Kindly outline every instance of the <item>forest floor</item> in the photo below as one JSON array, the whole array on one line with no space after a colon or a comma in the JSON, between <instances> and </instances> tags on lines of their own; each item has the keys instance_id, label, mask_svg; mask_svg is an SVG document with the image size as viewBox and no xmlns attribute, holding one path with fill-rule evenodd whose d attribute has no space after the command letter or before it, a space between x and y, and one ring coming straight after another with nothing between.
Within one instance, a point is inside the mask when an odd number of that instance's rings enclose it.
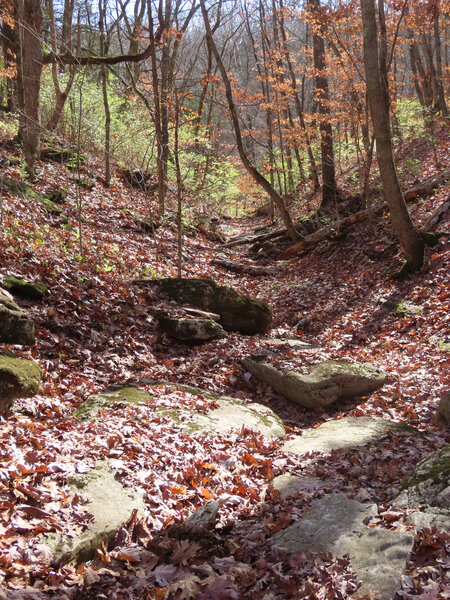
<instances>
[{"instance_id":1,"label":"forest floor","mask_svg":"<svg viewBox=\"0 0 450 600\"><path fill-rule=\"evenodd\" d=\"M319 412L301 408L245 375L239 360L257 351L261 337L230 333L227 338L191 347L160 335L155 316L168 300L132 283L134 279L176 277L176 232L173 216L153 234L141 231L129 211L147 216L156 210L156 200L127 186L117 173L109 190L102 185L100 163L90 158L83 167L83 176L96 181L93 189L79 189L69 168L50 162L39 162L40 180L31 187L38 193L67 188L66 225L58 215L49 215L39 201L1 192L0 273L45 282L50 292L42 303L19 301L35 321L37 342L30 348L3 347L38 362L44 374L41 394L16 402L14 412L0 423L0 481L3 488L0 504L0 598L15 600L54 598L163 599L191 598L208 599L358 598L358 583L346 560L319 555L291 557L270 543L271 536L297 519L324 493L322 489L284 499L269 485L273 477L285 471L327 479L330 489L353 498L377 503L383 527L407 529L403 513L389 514L388 501L421 458L450 442L450 432L435 424L435 411L441 395L449 389L448 373L449 313L449 237L442 237L436 247L428 249L425 267L402 282L393 277L402 264L401 254L386 213L372 226L367 222L358 223L342 238L324 241L299 259L276 262L274 249L256 263L275 267L274 275L261 277L232 273L210 263L215 257L256 264L243 246L226 249L197 231L186 230L183 254L183 277L210 278L268 302L275 309L271 336L291 335L322 347L314 354L279 351L272 360L282 366L300 370L318 358L371 362L389 373L388 383L367 397L337 403ZM71 414L90 395L116 383L135 383L145 379L180 383L266 405L282 418L291 436L331 419L347 416L381 416L420 429L421 437L400 444L394 433L374 452L369 466L358 449L330 454L284 455L278 443L244 431L207 440L183 435L167 420L161 420L151 408L127 407L107 408L98 420L88 423L77 421ZM67 501L67 482L72 473L87 471L112 453L121 461L120 479L149 499L144 517L123 527L109 548L102 547L93 562L76 567L55 565L41 534L57 530L77 535L89 517ZM449 533L423 529L418 532L408 572L410 585L397 598L448 598L450 547ZM199 540L173 530L211 497L219 500L218 524ZM417 182L450 167L449 141L443 131L438 140L439 170L429 144L421 144ZM441 186L432 194L409 205L414 222L420 227L448 197L450 186ZM219 229L226 237L270 225L264 218L220 219ZM164 387L154 400L161 405L197 406L198 396ZM396 316L380 306L385 300L407 302L424 307L420 315ZM13 164L3 169L6 176L21 179L20 166ZM19 157L18 150L1 148L2 156ZM439 230L449 231L448 212L439 223ZM76 208L81 200L81 248ZM401 160L418 147L412 140ZM405 174L404 189L415 182Z\"/></svg>"}]
</instances>

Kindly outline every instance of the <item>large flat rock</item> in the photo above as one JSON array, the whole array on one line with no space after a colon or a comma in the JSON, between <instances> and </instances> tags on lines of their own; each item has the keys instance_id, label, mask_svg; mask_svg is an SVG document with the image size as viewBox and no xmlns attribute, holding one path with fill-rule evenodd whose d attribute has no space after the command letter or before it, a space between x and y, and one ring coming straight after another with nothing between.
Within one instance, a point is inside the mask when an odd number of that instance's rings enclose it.
<instances>
[{"instance_id":1,"label":"large flat rock","mask_svg":"<svg viewBox=\"0 0 450 600\"><path fill-rule=\"evenodd\" d=\"M216 401L217 407L206 414L175 406L155 408L159 414L169 417L177 424L191 433L198 433L213 436L219 434L226 434L232 431L239 432L243 427L260 433L268 439L276 439L284 437L286 432L282 421L271 409L256 403L247 403L243 400L215 394L195 388L178 384L151 382L155 385L162 385L185 391L191 394L196 394ZM74 412L74 416L79 419L94 419L101 410L113 406L115 402L135 404L145 403L151 400L151 394L147 391L131 386L114 386L91 396Z\"/></svg>"},{"instance_id":2,"label":"large flat rock","mask_svg":"<svg viewBox=\"0 0 450 600\"><path fill-rule=\"evenodd\" d=\"M250 356L242 360L242 365L254 376L271 387L290 401L308 408L323 408L341 398L360 396L376 390L385 383L387 376L379 369L371 364L361 363L357 364L341 361L325 361L312 366L310 373L302 374L292 371L282 371L262 360L256 360Z\"/></svg>"},{"instance_id":3,"label":"large flat rock","mask_svg":"<svg viewBox=\"0 0 450 600\"><path fill-rule=\"evenodd\" d=\"M390 430L403 431L407 434L418 433L413 428L385 419L373 417L347 417L326 422L314 429L307 430L301 435L285 442L281 449L286 452L291 453L304 454L308 452L320 452L324 454L330 454L333 450L342 449L348 449L380 442Z\"/></svg>"},{"instance_id":4,"label":"large flat rock","mask_svg":"<svg viewBox=\"0 0 450 600\"><path fill-rule=\"evenodd\" d=\"M117 531L131 516L134 510L143 511L145 505L142 497L136 492L130 488L125 488L115 478L115 474L106 463L99 463L94 469L85 474L80 474L72 477L69 483L73 495L80 495L88 500L88 504L84 506L93 516L93 520L83 532L75 537L67 535L55 534L46 537L45 542L54 553L57 562L63 564L70 562L80 563L91 559L94 555L95 551L105 541L111 540Z\"/></svg>"},{"instance_id":5,"label":"large flat rock","mask_svg":"<svg viewBox=\"0 0 450 600\"><path fill-rule=\"evenodd\" d=\"M378 512L375 504L361 504L341 494L328 494L314 504L310 511L298 521L273 537L274 543L295 554L302 551L329 553L336 557L349 556L351 567L363 584L357 592L362 595L371 592L378 595L381 600L390 600L399 585L401 576L413 546L414 537L411 532L398 531L367 527L363 521Z\"/></svg>"}]
</instances>

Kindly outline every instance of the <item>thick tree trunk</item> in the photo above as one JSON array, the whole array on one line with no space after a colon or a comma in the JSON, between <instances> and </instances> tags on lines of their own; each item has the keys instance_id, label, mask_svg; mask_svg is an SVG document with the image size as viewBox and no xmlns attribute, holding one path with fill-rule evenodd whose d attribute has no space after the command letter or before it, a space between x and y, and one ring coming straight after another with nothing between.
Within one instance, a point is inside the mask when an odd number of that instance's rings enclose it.
<instances>
[{"instance_id":1,"label":"thick tree trunk","mask_svg":"<svg viewBox=\"0 0 450 600\"><path fill-rule=\"evenodd\" d=\"M40 0L15 0L15 22L18 35L17 70L17 84L18 104L20 112L19 123L19 134L21 139L28 172L30 179L35 179L34 161L39 158L40 148L40 113L39 109L40 81L43 57L41 31L43 18Z\"/></svg>"},{"instance_id":2,"label":"thick tree trunk","mask_svg":"<svg viewBox=\"0 0 450 600\"><path fill-rule=\"evenodd\" d=\"M380 73L375 10L374 0L360 0L362 9L364 62L369 103L376 144L378 162L383 188L383 196L389 207L393 226L406 256L408 268L412 271L421 267L424 259L424 243L422 237L412 223L398 180L393 157L389 120L389 114L386 108L386 95Z\"/></svg>"}]
</instances>

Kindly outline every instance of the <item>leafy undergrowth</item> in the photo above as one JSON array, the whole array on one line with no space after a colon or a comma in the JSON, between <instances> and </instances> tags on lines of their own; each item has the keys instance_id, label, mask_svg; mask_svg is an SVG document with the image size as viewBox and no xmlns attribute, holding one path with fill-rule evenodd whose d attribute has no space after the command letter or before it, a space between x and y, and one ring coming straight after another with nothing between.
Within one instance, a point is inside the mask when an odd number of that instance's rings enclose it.
<instances>
[{"instance_id":1,"label":"leafy undergrowth","mask_svg":"<svg viewBox=\"0 0 450 600\"><path fill-rule=\"evenodd\" d=\"M133 220L130 210L144 217L156 212L155 201L115 180L108 191L98 181L93 189L78 191L71 172L56 164L41 162L39 182L32 187L38 193L67 188L66 223L34 199L16 196L3 189L0 243L0 273L46 282L50 292L42 304L18 301L36 321L37 344L30 348L4 347L37 361L44 372L42 392L31 399L16 401L14 413L1 423L0 458L1 598L213 599L358 598L358 584L345 559L303 554L290 556L271 544L270 537L300 517L325 492L340 491L355 499L379 503L380 521L387 527L405 528L404 513L389 513L389 500L421 457L449 442L449 434L435 426L434 416L439 398L448 387L449 296L448 283L449 238L444 236L427 254L427 263L419 273L400 283L391 277L400 267L400 254L386 216L375 224L375 233L367 223L356 225L346 237L322 243L304 257L277 265L275 276L248 277L223 271L209 263L219 255L242 262L252 262L243 249L220 252L215 244L197 233L184 240L184 276L211 278L268 301L275 309L272 337L294 336L320 347L309 351L269 344L271 361L282 367L307 370L312 363L328 358L372 362L390 374L388 384L370 396L338 403L316 413L291 404L241 370L240 359L261 349L263 336L246 337L236 334L198 346L184 346L159 334L155 313L168 305L167 299L133 280L175 276L176 237L173 216L153 233L144 233ZM283 419L290 435L299 435L304 429L341 416L381 416L418 428L422 435L406 437L392 431L380 447L335 451L328 458L316 452L303 457L281 453L279 441L269 441L247 430L213 438L187 432L158 410L163 406L208 411L213 401L177 388L152 386L148 380L182 383L267 405ZM121 482L143 495L148 509L142 517L133 516L108 547L100 547L93 562L74 567L56 564L42 534L56 532L77 536L91 519L86 504L69 496L68 480L73 473L84 473L105 457L112 460ZM420 531L400 598L446 598L450 537L441 531ZM116 404L102 410L97 420L79 422L71 415L89 395L112 384L144 382L153 400L139 406ZM327 487L284 498L270 486L273 478L284 472L323 478ZM449 195L443 186L431 197L410 207L415 222L422 225ZM220 501L217 521L202 527L185 524L186 518L211 498ZM385 302L407 302L424 307L422 312L408 316L394 315ZM251 220L222 222L221 229L227 235L264 224ZM435 173L430 156L424 154L421 180ZM90 160L83 175L94 180L100 173L98 164ZM81 248L77 220L77 200L82 201ZM450 155L443 142L438 154L444 166ZM9 177L20 178L17 165L5 170ZM448 215L438 227L448 231Z\"/></svg>"}]
</instances>

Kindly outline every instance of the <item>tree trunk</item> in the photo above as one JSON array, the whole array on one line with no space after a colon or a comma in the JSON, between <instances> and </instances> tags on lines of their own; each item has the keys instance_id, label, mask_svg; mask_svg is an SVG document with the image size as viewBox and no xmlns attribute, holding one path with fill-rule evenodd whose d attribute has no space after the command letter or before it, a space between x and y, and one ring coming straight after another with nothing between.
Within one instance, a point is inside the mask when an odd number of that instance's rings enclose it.
<instances>
[{"instance_id":1,"label":"tree trunk","mask_svg":"<svg viewBox=\"0 0 450 600\"><path fill-rule=\"evenodd\" d=\"M206 39L218 66L226 92L226 96L235 135L237 148L243 165L255 181L266 191L277 207L288 232L289 237L295 242L299 237L283 199L270 184L268 180L252 165L244 149L243 144L240 126L234 101L230 81L222 60L214 41L209 23L208 16L204 0L200 0L200 4L206 31Z\"/></svg>"},{"instance_id":2,"label":"tree trunk","mask_svg":"<svg viewBox=\"0 0 450 600\"><path fill-rule=\"evenodd\" d=\"M313 54L315 74L315 88L319 111L320 122L319 124L321 139L322 183L322 198L320 210L324 212L329 212L334 207L339 195L337 189L335 175L335 166L329 92L328 79L326 70L325 47L322 31L323 27L318 25L313 20ZM312 16L316 19L320 19L320 0L308 0Z\"/></svg>"},{"instance_id":3,"label":"tree trunk","mask_svg":"<svg viewBox=\"0 0 450 600\"><path fill-rule=\"evenodd\" d=\"M362 12L364 61L370 110L376 143L376 148L379 168L382 181L384 198L389 207L393 226L406 256L408 269L413 272L422 266L424 258L424 243L422 238L412 222L399 184L393 158L389 119L389 113L387 109L386 95L380 71L377 35L377 29L374 0L360 0Z\"/></svg>"},{"instance_id":4,"label":"tree trunk","mask_svg":"<svg viewBox=\"0 0 450 600\"><path fill-rule=\"evenodd\" d=\"M43 18L40 0L15 0L15 24L18 35L17 74L17 84L18 104L20 112L19 121L19 134L22 142L28 175L32 181L36 178L34 166L35 160L39 158L40 150L40 113L39 108L40 82L43 57L41 31Z\"/></svg>"}]
</instances>

